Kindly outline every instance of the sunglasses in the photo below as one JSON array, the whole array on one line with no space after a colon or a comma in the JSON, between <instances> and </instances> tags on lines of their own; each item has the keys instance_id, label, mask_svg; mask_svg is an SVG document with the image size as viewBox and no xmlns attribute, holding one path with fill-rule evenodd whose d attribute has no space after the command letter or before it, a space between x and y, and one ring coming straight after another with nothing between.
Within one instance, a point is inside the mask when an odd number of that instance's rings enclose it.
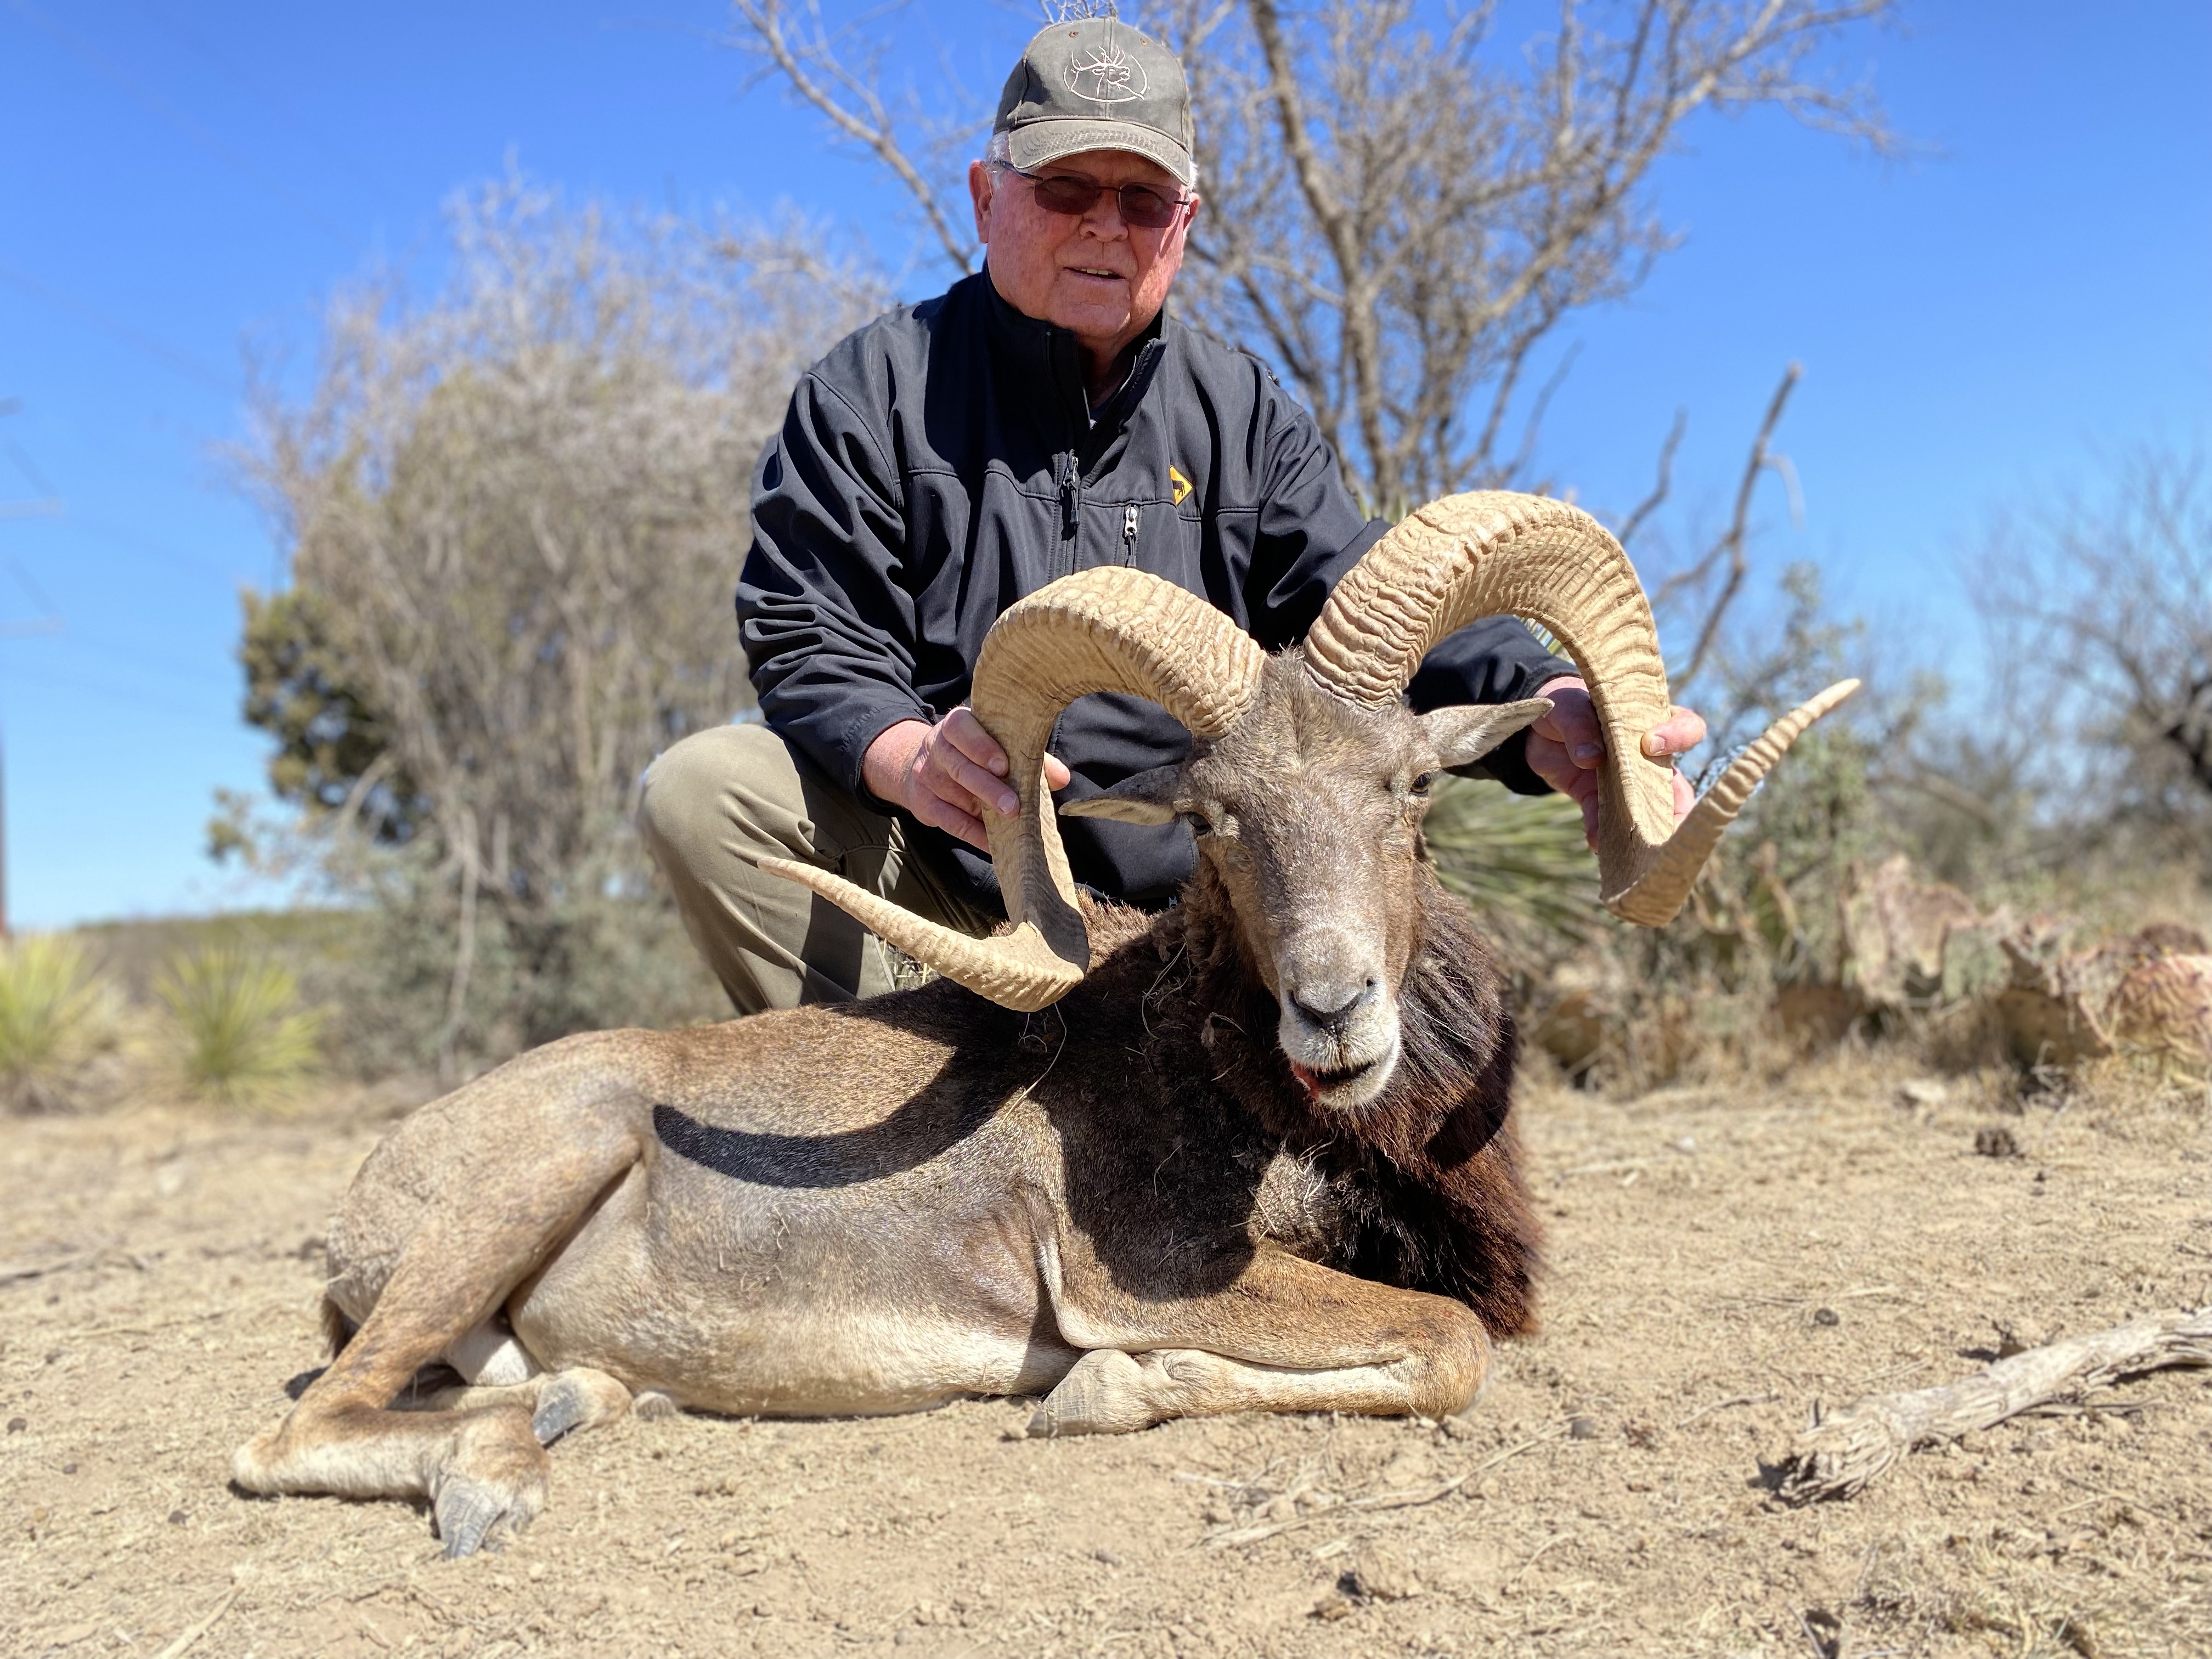
<instances>
[{"instance_id":1,"label":"sunglasses","mask_svg":"<svg viewBox=\"0 0 2212 1659\"><path fill-rule=\"evenodd\" d=\"M1033 184L1037 202L1048 212L1076 217L1088 213L1104 193L1116 193L1122 222L1133 228L1160 229L1170 226L1189 198L1181 195L1170 196L1151 185L1137 183L1112 187L1080 176L1060 175L1045 176L1011 167L1007 169Z\"/></svg>"}]
</instances>

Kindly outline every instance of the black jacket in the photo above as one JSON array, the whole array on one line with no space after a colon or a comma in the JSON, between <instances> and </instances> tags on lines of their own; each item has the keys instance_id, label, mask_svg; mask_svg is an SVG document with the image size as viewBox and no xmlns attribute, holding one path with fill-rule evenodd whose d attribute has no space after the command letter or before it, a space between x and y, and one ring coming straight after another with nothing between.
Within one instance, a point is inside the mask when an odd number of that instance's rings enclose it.
<instances>
[{"instance_id":1,"label":"black jacket","mask_svg":"<svg viewBox=\"0 0 2212 1659\"><path fill-rule=\"evenodd\" d=\"M1206 598L1271 650L1302 638L1333 586L1388 526L1363 518L1314 422L1259 361L1164 316L1139 345L1127 381L1093 418L1073 335L1013 310L979 273L933 300L894 311L849 336L803 377L755 477L752 544L737 595L742 638L764 719L836 781L860 793L862 757L872 739L899 720L937 720L968 697L970 671L992 620L1019 599L1079 568L1132 563ZM1082 698L1062 716L1051 746L1075 775L1061 799L1082 799L1188 751L1188 732L1156 705L1131 696ZM1415 708L1518 699L1573 665L1547 653L1516 619L1493 618L1455 633L1432 651L1408 691ZM1076 879L1103 893L1153 907L1166 903L1194 864L1187 830L1065 818L1060 825ZM1000 908L988 860L941 831L921 827L920 848L953 888L988 911ZM1544 790L1511 742L1489 770L1522 793Z\"/></svg>"}]
</instances>

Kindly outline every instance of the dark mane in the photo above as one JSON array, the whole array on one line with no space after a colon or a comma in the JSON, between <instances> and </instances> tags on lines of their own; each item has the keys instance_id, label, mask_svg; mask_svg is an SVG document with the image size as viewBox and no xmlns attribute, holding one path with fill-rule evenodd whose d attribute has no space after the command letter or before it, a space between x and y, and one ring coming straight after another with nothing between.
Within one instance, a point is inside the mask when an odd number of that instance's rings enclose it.
<instances>
[{"instance_id":1,"label":"dark mane","mask_svg":"<svg viewBox=\"0 0 2212 1659\"><path fill-rule=\"evenodd\" d=\"M1170 1050L1196 1042L1206 1073L1287 1149L1309 1157L1329 1184L1335 1224L1325 1264L1380 1282L1450 1296L1473 1308L1493 1335L1522 1334L1534 1328L1534 1281L1539 1265L1540 1231L1522 1181L1509 1107L1518 1042L1502 973L1462 903L1421 873L1419 933L1400 994L1401 1059L1384 1093L1354 1115L1316 1111L1274 1040L1277 1004L1244 951L1226 893L1202 861L1177 907L1151 923L1151 947L1166 964L1146 998L1148 1047L1171 1065Z\"/></svg>"}]
</instances>

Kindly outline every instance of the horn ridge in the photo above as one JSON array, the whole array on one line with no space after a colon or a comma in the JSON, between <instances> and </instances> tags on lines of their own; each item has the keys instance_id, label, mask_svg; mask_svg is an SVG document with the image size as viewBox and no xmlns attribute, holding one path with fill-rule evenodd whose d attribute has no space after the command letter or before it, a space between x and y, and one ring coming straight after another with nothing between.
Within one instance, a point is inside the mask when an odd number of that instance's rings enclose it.
<instances>
[{"instance_id":1,"label":"horn ridge","mask_svg":"<svg viewBox=\"0 0 2212 1659\"><path fill-rule=\"evenodd\" d=\"M1674 819L1672 768L1643 754L1643 738L1668 717L1672 707L1654 618L1633 568L1616 539L1590 515L1562 501L1510 492L1486 490L1442 498L1416 511L1379 540L1336 586L1303 645L1307 672L1324 690L1366 708L1397 700L1429 650L1451 632L1484 617L1511 613L1539 623L1558 639L1589 686L1608 751L1598 777L1601 806L1598 856L1603 902L1624 920L1662 926L1680 908L1701 866L1753 787L1802 731L1856 690L1856 680L1831 688L1767 730L1678 830Z\"/></svg>"},{"instance_id":2,"label":"horn ridge","mask_svg":"<svg viewBox=\"0 0 2212 1659\"><path fill-rule=\"evenodd\" d=\"M1255 702L1266 653L1224 611L1160 577L1123 567L1106 567L1066 576L1013 605L994 622L978 658L969 701L979 720L1005 750L1021 807L1013 817L987 815L986 830L1012 931L980 940L935 924L828 872L785 860L763 860L761 867L800 883L836 902L878 934L970 989L1008 1008L1033 1012L1066 994L1090 969L1090 945L1042 769L1047 746L1060 714L1076 697L1097 692L1124 692L1158 702L1201 739L1226 732Z\"/></svg>"}]
</instances>

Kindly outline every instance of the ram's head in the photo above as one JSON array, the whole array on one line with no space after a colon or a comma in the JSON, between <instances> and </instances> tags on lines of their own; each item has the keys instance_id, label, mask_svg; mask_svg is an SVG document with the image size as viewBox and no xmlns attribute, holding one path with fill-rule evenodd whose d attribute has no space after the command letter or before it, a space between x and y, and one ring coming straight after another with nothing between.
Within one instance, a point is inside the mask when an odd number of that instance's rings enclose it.
<instances>
[{"instance_id":1,"label":"ram's head","mask_svg":"<svg viewBox=\"0 0 2212 1659\"><path fill-rule=\"evenodd\" d=\"M1230 896L1251 964L1277 1000L1285 1054L1322 1104L1352 1109L1381 1092L1398 1058L1398 990L1417 930L1420 820L1433 775L1477 758L1548 708L1542 701L1412 714L1401 694L1425 653L1449 633L1486 616L1510 613L1539 622L1561 643L1586 679L1607 738L1598 858L1603 902L1626 921L1656 927L1673 919L1717 840L1759 779L1806 727L1856 690L1856 680L1834 685L1773 726L1739 757L1679 827L1673 819L1671 769L1643 755L1640 740L1668 714L1669 696L1649 605L1619 544L1588 514L1550 499L1487 491L1443 499L1399 524L1340 582L1304 642L1271 658L1221 612L1164 580L1123 568L1066 577L1009 609L988 636L973 682L975 713L1006 750L1022 811L989 823L993 855L1013 930L981 940L939 927L815 867L773 860L763 866L808 884L901 948L1002 1006L1033 1011L1060 998L1089 970L1091 951L1041 768L1049 732L1068 702L1089 692L1128 692L1158 702L1192 732L1190 757L1061 810L1146 823L1184 817Z\"/></svg>"}]
</instances>

